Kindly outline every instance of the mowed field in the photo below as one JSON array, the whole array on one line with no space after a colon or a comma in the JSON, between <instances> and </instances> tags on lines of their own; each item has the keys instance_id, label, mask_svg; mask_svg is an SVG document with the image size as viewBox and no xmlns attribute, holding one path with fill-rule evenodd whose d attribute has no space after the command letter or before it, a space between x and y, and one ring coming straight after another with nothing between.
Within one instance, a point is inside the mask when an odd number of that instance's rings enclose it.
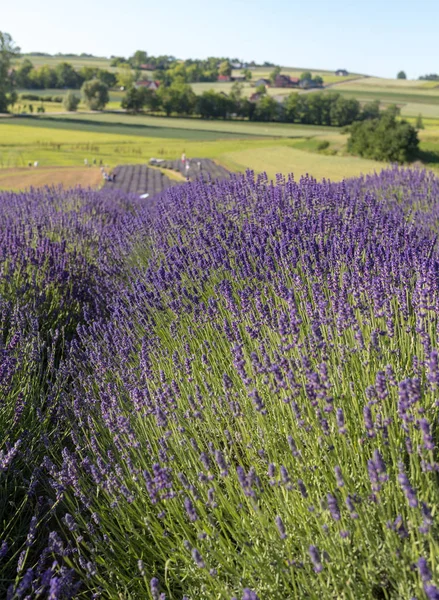
<instances>
[{"instance_id":1,"label":"mowed field","mask_svg":"<svg viewBox=\"0 0 439 600\"><path fill-rule=\"evenodd\" d=\"M3 170L27 166L29 162L39 161L41 167L61 166L84 167L85 159L93 165L89 170L99 172L99 165L111 168L119 164L145 163L152 157L175 159L185 152L188 157L201 157L210 158L232 170L244 171L248 168L257 172L266 171L271 178L278 173L294 173L296 177L307 174L320 178L329 178L337 180L381 169L385 165L340 154L329 156L318 153L316 149L320 141L327 139L335 152L344 146L346 136L334 128L320 127L310 127L278 123L214 122L191 119L171 119L122 115L101 114L54 118L40 117L6 119L0 120L0 166ZM0 180L0 188L9 188L10 179ZM50 171L46 171L48 178L50 184Z\"/></svg>"},{"instance_id":2,"label":"mowed field","mask_svg":"<svg viewBox=\"0 0 439 600\"><path fill-rule=\"evenodd\" d=\"M77 186L86 187L97 187L101 184L102 178L99 170L85 167L80 168L74 167L21 167L23 168L0 169L0 189L8 189L14 191L49 185L62 185L66 188L72 188Z\"/></svg>"}]
</instances>

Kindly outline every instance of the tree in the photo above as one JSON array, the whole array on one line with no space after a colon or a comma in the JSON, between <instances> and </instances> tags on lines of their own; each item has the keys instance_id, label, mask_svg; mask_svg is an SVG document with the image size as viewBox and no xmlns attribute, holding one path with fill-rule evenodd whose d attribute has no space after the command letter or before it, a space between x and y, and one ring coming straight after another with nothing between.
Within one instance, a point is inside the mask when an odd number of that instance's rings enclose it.
<instances>
[{"instance_id":1,"label":"tree","mask_svg":"<svg viewBox=\"0 0 439 600\"><path fill-rule=\"evenodd\" d=\"M117 86L127 89L132 87L134 83L134 75L131 68L130 64L120 64L118 72L116 77L117 79Z\"/></svg>"},{"instance_id":2,"label":"tree","mask_svg":"<svg viewBox=\"0 0 439 600\"><path fill-rule=\"evenodd\" d=\"M312 80L316 86L321 87L323 86L323 79L322 77L317 75Z\"/></svg>"},{"instance_id":3,"label":"tree","mask_svg":"<svg viewBox=\"0 0 439 600\"><path fill-rule=\"evenodd\" d=\"M6 33L0 32L0 112L7 112L9 106L15 104L17 97L14 88L15 84L14 83L13 73L11 69L11 60L18 55L20 50L15 44L10 34Z\"/></svg>"},{"instance_id":4,"label":"tree","mask_svg":"<svg viewBox=\"0 0 439 600\"><path fill-rule=\"evenodd\" d=\"M308 80L312 80L312 75L310 71L306 71L301 73L300 78L301 81Z\"/></svg>"},{"instance_id":5,"label":"tree","mask_svg":"<svg viewBox=\"0 0 439 600\"><path fill-rule=\"evenodd\" d=\"M266 93L266 88L264 84L261 84L255 88L255 93L262 95L265 95Z\"/></svg>"},{"instance_id":6,"label":"tree","mask_svg":"<svg viewBox=\"0 0 439 600\"><path fill-rule=\"evenodd\" d=\"M55 67L55 71L57 79L57 83L56 87L61 88L68 88L79 89L84 80L75 70L71 64L65 62L61 62Z\"/></svg>"},{"instance_id":7,"label":"tree","mask_svg":"<svg viewBox=\"0 0 439 600\"><path fill-rule=\"evenodd\" d=\"M233 101L237 102L241 100L244 87L243 83L237 81L233 83L233 84L230 91L230 97Z\"/></svg>"},{"instance_id":8,"label":"tree","mask_svg":"<svg viewBox=\"0 0 439 600\"><path fill-rule=\"evenodd\" d=\"M232 72L232 67L229 61L227 60L222 62L221 62L218 69L219 75L227 76L231 76Z\"/></svg>"},{"instance_id":9,"label":"tree","mask_svg":"<svg viewBox=\"0 0 439 600\"><path fill-rule=\"evenodd\" d=\"M373 119L377 119L380 115L380 100L375 100L365 104L363 107L361 114L361 120Z\"/></svg>"},{"instance_id":10,"label":"tree","mask_svg":"<svg viewBox=\"0 0 439 600\"><path fill-rule=\"evenodd\" d=\"M350 136L348 140L348 152L368 158L384 161L401 163L410 162L418 157L419 149L419 141L416 129L405 120L397 120L398 112L397 107L390 107L383 111L378 119L368 119L364 121L354 123L350 128Z\"/></svg>"},{"instance_id":11,"label":"tree","mask_svg":"<svg viewBox=\"0 0 439 600\"><path fill-rule=\"evenodd\" d=\"M132 67L135 68L140 68L140 66L148 62L148 56L146 51L138 50L130 57L129 61Z\"/></svg>"},{"instance_id":12,"label":"tree","mask_svg":"<svg viewBox=\"0 0 439 600\"><path fill-rule=\"evenodd\" d=\"M272 72L270 74L269 78L272 84L274 84L276 79L281 72L281 68L278 66L276 66Z\"/></svg>"},{"instance_id":13,"label":"tree","mask_svg":"<svg viewBox=\"0 0 439 600\"><path fill-rule=\"evenodd\" d=\"M27 89L31 88L31 80L30 75L34 68L33 64L29 59L25 59L18 68L15 72L15 83L18 88Z\"/></svg>"},{"instance_id":14,"label":"tree","mask_svg":"<svg viewBox=\"0 0 439 600\"><path fill-rule=\"evenodd\" d=\"M30 75L33 83L32 87L43 89L51 89L57 87L57 75L54 69L47 65L44 65L37 70L33 70Z\"/></svg>"},{"instance_id":15,"label":"tree","mask_svg":"<svg viewBox=\"0 0 439 600\"><path fill-rule=\"evenodd\" d=\"M96 80L92 80L84 83L81 89L85 101L88 106L91 110L103 110L108 102L109 100L108 87L100 81Z\"/></svg>"},{"instance_id":16,"label":"tree","mask_svg":"<svg viewBox=\"0 0 439 600\"><path fill-rule=\"evenodd\" d=\"M97 69L97 73L96 76L98 80L105 84L108 88L112 88L116 86L117 80L117 79L116 75L111 72L108 71L103 69Z\"/></svg>"},{"instance_id":17,"label":"tree","mask_svg":"<svg viewBox=\"0 0 439 600\"><path fill-rule=\"evenodd\" d=\"M246 81L251 81L252 77L252 73L250 69L247 68L242 71L242 75L244 76Z\"/></svg>"},{"instance_id":18,"label":"tree","mask_svg":"<svg viewBox=\"0 0 439 600\"><path fill-rule=\"evenodd\" d=\"M399 71L397 75L397 79L407 79L406 73L403 71Z\"/></svg>"},{"instance_id":19,"label":"tree","mask_svg":"<svg viewBox=\"0 0 439 600\"><path fill-rule=\"evenodd\" d=\"M278 120L280 110L280 106L278 102L270 96L266 95L260 98L256 105L256 109L254 115L254 120L261 121L274 121Z\"/></svg>"},{"instance_id":20,"label":"tree","mask_svg":"<svg viewBox=\"0 0 439 600\"><path fill-rule=\"evenodd\" d=\"M167 115L169 116L174 113L191 115L196 105L196 96L192 89L189 85L180 83L174 83L168 87L161 86L158 91L157 94L161 101L161 104Z\"/></svg>"},{"instance_id":21,"label":"tree","mask_svg":"<svg viewBox=\"0 0 439 600\"><path fill-rule=\"evenodd\" d=\"M415 126L417 130L419 130L424 129L424 125L423 123L422 116L423 115L419 114L416 120L416 122Z\"/></svg>"},{"instance_id":22,"label":"tree","mask_svg":"<svg viewBox=\"0 0 439 600\"><path fill-rule=\"evenodd\" d=\"M127 91L122 101L121 106L128 111L135 114L141 111L144 107L146 103L147 95L145 92L151 92L153 91L146 88L140 88L130 87Z\"/></svg>"},{"instance_id":23,"label":"tree","mask_svg":"<svg viewBox=\"0 0 439 600\"><path fill-rule=\"evenodd\" d=\"M80 102L80 98L76 95L74 93L72 90L69 90L67 94L65 96L63 101L63 105L66 111L72 112L76 111Z\"/></svg>"}]
</instances>

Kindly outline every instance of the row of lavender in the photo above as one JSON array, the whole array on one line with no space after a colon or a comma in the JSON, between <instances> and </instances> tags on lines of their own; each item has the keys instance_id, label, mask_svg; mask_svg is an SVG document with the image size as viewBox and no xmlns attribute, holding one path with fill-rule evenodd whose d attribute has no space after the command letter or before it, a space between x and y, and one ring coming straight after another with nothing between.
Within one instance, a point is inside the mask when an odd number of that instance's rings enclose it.
<instances>
[{"instance_id":1,"label":"row of lavender","mask_svg":"<svg viewBox=\"0 0 439 600\"><path fill-rule=\"evenodd\" d=\"M390 170L378 176L336 184L279 179L276 185L250 175L212 184L195 183L170 190L147 208L120 197L74 193L1 198L17 207L1 216L12 236L22 232L32 257L25 269L9 257L6 241L0 256L12 283L24 272L32 273L31 297L24 312L40 325L28 357L10 327L4 327L4 356L13 358L6 406L9 413L0 485L14 487L15 507L26 515L16 520L10 505L6 510L3 564L18 571L8 596L135 598L350 598L439 598L437 505L439 500L437 442L439 369L437 347L439 299L436 235L439 211L439 181L425 172ZM34 250L59 243L52 261L33 262ZM57 269L64 273L47 299L44 290L50 267ZM45 374L23 388L20 384L34 362ZM56 325L47 325L48 308L58 307ZM41 296L35 292L35 281L41 282ZM33 439L32 455L25 455Z\"/></svg>"}]
</instances>

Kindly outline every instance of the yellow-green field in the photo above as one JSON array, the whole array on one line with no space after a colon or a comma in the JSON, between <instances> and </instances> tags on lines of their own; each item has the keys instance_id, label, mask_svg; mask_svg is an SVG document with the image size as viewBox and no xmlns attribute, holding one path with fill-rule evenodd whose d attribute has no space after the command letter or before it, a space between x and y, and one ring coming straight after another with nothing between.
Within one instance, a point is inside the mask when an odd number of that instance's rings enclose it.
<instances>
[{"instance_id":1,"label":"yellow-green field","mask_svg":"<svg viewBox=\"0 0 439 600\"><path fill-rule=\"evenodd\" d=\"M294 173L296 178L307 173L319 179L324 177L336 180L382 169L385 164L345 155L346 135L333 128L303 126L275 123L255 123L228 121L205 121L197 119L173 119L109 114L83 115L50 118L43 117L0 119L0 188L7 189L23 187L63 182L70 186L72 169L63 171L58 167L73 167L81 170L82 177L99 179L99 166L113 167L118 164L145 163L152 157L176 158L184 151L188 157L210 157L233 171L244 171L249 168L257 172L266 171L271 178L277 173ZM439 142L439 125L426 128L420 133L427 149L433 149ZM331 146L324 153L318 152L318 143L326 139ZM40 166L36 169L27 168L28 163L38 160ZM84 169L84 159L96 166ZM78 179L78 183L90 184L89 180Z\"/></svg>"}]
</instances>

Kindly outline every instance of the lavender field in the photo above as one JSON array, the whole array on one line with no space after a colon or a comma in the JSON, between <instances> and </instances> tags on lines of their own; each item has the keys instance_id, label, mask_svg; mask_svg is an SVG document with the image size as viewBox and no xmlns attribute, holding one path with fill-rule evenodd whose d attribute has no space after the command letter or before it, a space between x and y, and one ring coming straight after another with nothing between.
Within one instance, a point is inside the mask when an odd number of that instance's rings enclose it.
<instances>
[{"instance_id":1,"label":"lavender field","mask_svg":"<svg viewBox=\"0 0 439 600\"><path fill-rule=\"evenodd\" d=\"M199 181L170 188L147 204L120 192L44 189L22 194L0 193L0 598L197 600L372 599L439 599L439 351L439 180L429 172L391 168L378 175L336 183L278 178L276 184L252 173L213 183Z\"/></svg>"}]
</instances>

